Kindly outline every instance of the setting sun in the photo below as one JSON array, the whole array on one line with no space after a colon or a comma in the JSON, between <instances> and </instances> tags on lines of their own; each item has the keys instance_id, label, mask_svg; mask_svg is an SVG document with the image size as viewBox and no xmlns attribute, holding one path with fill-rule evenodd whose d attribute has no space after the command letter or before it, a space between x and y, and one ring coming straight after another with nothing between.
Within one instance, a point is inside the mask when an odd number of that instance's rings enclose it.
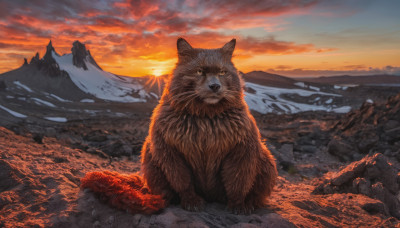
<instances>
[{"instance_id":1,"label":"setting sun","mask_svg":"<svg viewBox=\"0 0 400 228\"><path fill-rule=\"evenodd\" d=\"M153 75L157 77L161 76L165 74L162 69L153 69L152 72Z\"/></svg>"}]
</instances>

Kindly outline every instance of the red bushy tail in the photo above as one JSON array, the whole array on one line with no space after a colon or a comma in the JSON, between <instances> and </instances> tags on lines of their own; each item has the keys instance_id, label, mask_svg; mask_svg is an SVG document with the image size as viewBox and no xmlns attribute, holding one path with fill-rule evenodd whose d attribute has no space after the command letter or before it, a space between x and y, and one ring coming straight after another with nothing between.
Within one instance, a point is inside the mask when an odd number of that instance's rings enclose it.
<instances>
[{"instance_id":1,"label":"red bushy tail","mask_svg":"<svg viewBox=\"0 0 400 228\"><path fill-rule=\"evenodd\" d=\"M106 171L100 172L91 172L86 174L81 180L81 188L89 188L104 201L113 207L124 210L127 210L132 213L138 213L151 214L156 212L165 207L165 202L160 195L152 195L144 185L142 177L134 174L132 175L123 175L116 172Z\"/></svg>"}]
</instances>

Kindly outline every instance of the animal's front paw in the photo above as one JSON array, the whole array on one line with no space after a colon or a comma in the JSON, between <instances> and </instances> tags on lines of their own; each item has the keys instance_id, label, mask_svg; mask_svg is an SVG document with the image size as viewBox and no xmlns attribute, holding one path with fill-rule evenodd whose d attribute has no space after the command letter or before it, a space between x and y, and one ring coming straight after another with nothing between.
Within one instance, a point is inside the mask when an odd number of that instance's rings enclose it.
<instances>
[{"instance_id":1,"label":"animal's front paw","mask_svg":"<svg viewBox=\"0 0 400 228\"><path fill-rule=\"evenodd\" d=\"M254 206L250 204L241 203L239 204L228 204L228 207L233 214L245 214L247 215L252 213L253 211L254 213L255 208Z\"/></svg>"},{"instance_id":2,"label":"animal's front paw","mask_svg":"<svg viewBox=\"0 0 400 228\"><path fill-rule=\"evenodd\" d=\"M196 212L204 210L205 202L201 197L194 193L190 193L192 194L187 194L181 195L181 205L185 210L192 211Z\"/></svg>"}]
</instances>

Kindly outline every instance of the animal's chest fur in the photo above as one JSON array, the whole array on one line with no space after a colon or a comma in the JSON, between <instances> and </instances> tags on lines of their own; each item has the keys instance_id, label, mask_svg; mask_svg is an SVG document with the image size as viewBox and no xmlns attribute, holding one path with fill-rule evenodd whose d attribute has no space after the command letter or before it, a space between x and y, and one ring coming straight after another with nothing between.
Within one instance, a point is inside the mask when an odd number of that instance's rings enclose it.
<instances>
[{"instance_id":1,"label":"animal's chest fur","mask_svg":"<svg viewBox=\"0 0 400 228\"><path fill-rule=\"evenodd\" d=\"M198 117L187 114L183 115L177 115L173 113L166 115L162 122L164 131L163 133L165 142L177 149L177 151L183 155L185 159L191 167L194 173L195 177L199 179L204 189L212 188L215 181L215 176L219 170L221 162L233 147L246 137L246 130L251 124L248 118L240 112L231 112L227 113L223 113L217 116L211 117Z\"/></svg>"}]
</instances>

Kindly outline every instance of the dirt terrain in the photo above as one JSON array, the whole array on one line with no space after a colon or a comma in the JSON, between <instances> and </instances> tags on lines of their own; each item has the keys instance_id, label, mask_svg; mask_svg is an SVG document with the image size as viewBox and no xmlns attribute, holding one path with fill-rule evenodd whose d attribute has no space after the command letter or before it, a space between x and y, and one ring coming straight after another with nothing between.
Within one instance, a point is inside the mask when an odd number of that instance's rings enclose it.
<instances>
[{"instance_id":1,"label":"dirt terrain","mask_svg":"<svg viewBox=\"0 0 400 228\"><path fill-rule=\"evenodd\" d=\"M277 159L279 168L279 180L266 208L258 210L250 215L234 215L221 204L208 204L203 212L189 212L173 205L154 215L135 215L109 207L87 190L80 189L80 180L87 172L103 170L116 171L123 174L130 174L140 171L139 152L148 128L150 114L137 114L126 117L98 116L64 123L40 122L29 122L6 124L8 129L0 127L0 227L187 227L364 227L400 227L400 218L398 213L400 198L400 169L398 151L398 139L389 137L394 130L400 127L392 120L398 116L400 96L393 97L385 104L365 105L360 109L346 115L321 112L300 113L295 115L255 114L262 136ZM346 131L358 131L375 125L381 138L372 145L369 150L345 151L347 145L355 145L358 138L363 138L362 132L346 135ZM345 123L353 122L352 128L344 128ZM338 148L331 148L333 144L343 146ZM343 156L343 151L352 155ZM332 142L333 138L340 142ZM365 112L366 107L371 111Z\"/></svg>"}]
</instances>

